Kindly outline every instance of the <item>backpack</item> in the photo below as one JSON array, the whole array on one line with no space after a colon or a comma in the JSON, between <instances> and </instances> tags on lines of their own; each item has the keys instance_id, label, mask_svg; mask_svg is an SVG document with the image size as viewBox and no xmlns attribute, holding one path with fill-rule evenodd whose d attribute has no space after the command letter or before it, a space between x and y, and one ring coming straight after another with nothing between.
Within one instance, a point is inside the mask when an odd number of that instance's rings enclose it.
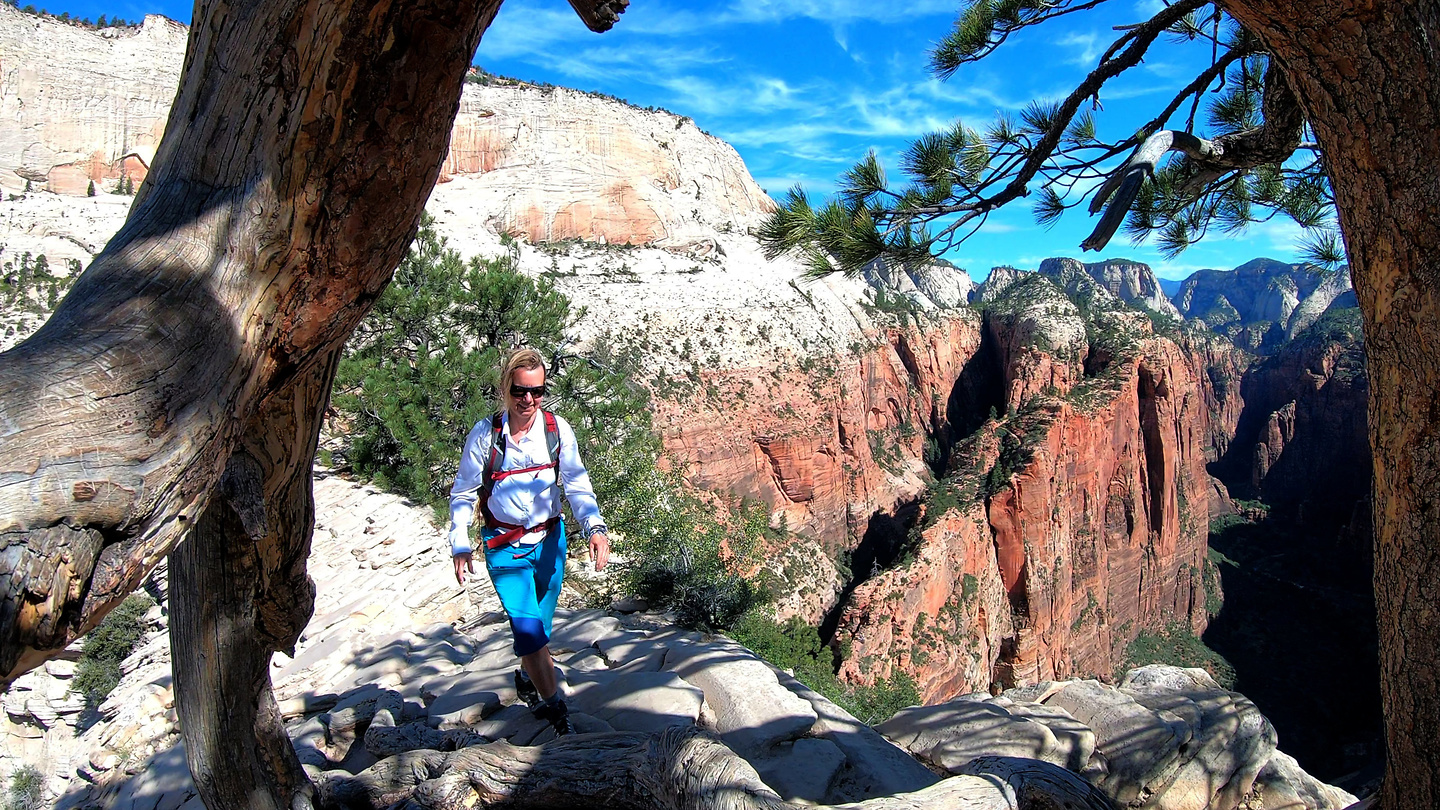
<instances>
[{"instance_id":1,"label":"backpack","mask_svg":"<svg viewBox=\"0 0 1440 810\"><path fill-rule=\"evenodd\" d=\"M479 505L487 529L502 528L507 530L485 542L488 548L494 549L509 545L527 533L541 529L550 529L560 521L559 514L537 526L529 527L503 522L495 518L488 505L489 498L496 482L515 474L555 469L558 483L561 444L556 419L553 412L542 410L546 442L550 463L513 470L502 470L505 450L504 445L503 412L497 412L492 418L492 439L489 458L482 472L482 485L478 494Z\"/></svg>"}]
</instances>

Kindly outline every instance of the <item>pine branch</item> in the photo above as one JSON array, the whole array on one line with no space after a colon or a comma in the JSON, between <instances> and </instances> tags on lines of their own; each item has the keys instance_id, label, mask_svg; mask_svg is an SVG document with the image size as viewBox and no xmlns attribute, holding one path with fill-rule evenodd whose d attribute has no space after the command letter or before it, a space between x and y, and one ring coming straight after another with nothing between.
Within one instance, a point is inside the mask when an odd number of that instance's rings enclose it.
<instances>
[{"instance_id":1,"label":"pine branch","mask_svg":"<svg viewBox=\"0 0 1440 810\"><path fill-rule=\"evenodd\" d=\"M1090 214L1095 214L1105 207L1105 213L1090 236L1081 243L1082 250L1102 250L1124 220L1145 179L1153 175L1157 161L1170 151L1178 151L1192 162L1196 171L1181 190L1183 195L1193 198L1228 172L1284 163L1299 147L1304 130L1304 118L1297 99L1278 68L1271 63L1266 72L1263 121L1259 126L1211 140L1171 130L1163 130L1148 137L1097 191L1090 204Z\"/></svg>"},{"instance_id":2,"label":"pine branch","mask_svg":"<svg viewBox=\"0 0 1440 810\"><path fill-rule=\"evenodd\" d=\"M1065 0L971 0L962 12L951 33L944 38L931 53L930 68L941 79L947 79L962 65L980 60L998 48L1014 32L1064 16L1096 7L1106 0L1092 0L1068 7Z\"/></svg>"}]
</instances>

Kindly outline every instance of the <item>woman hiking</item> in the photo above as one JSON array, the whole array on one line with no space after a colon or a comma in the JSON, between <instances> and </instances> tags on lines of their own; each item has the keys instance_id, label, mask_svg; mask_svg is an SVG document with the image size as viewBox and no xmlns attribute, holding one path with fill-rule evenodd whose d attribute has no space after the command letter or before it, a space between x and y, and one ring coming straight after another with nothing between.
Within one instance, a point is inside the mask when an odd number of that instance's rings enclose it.
<instances>
[{"instance_id":1,"label":"woman hiking","mask_svg":"<svg viewBox=\"0 0 1440 810\"><path fill-rule=\"evenodd\" d=\"M548 643L564 573L567 537L559 503L562 487L573 514L583 528L597 572L605 567L610 551L607 531L587 472L580 458L573 430L566 421L540 407L546 392L546 372L540 353L525 347L511 353L501 368L500 389L504 410L477 423L465 440L457 478L451 492L449 533L455 577L463 585L466 573L475 573L469 531L477 506L484 520L479 533L486 569L509 619L521 668L515 672L515 689L537 717L550 723L558 736L573 733L565 702L560 695Z\"/></svg>"}]
</instances>

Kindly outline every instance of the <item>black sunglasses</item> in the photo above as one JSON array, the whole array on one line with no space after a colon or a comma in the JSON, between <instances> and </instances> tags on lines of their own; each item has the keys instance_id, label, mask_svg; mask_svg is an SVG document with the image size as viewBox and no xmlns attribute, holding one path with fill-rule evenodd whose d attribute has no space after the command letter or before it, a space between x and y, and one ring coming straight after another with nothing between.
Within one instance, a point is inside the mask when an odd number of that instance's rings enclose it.
<instances>
[{"instance_id":1,"label":"black sunglasses","mask_svg":"<svg viewBox=\"0 0 1440 810\"><path fill-rule=\"evenodd\" d=\"M537 400L548 393L547 385L543 385L532 387L528 387L516 385L512 385L510 388L511 397L517 400L523 399L527 393Z\"/></svg>"}]
</instances>

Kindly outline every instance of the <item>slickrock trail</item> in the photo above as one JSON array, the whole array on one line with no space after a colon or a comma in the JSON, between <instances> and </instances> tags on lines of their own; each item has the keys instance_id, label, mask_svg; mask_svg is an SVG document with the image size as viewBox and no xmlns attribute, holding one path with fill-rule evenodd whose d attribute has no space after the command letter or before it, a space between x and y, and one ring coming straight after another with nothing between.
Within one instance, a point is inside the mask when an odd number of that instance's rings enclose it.
<instances>
[{"instance_id":1,"label":"slickrock trail","mask_svg":"<svg viewBox=\"0 0 1440 810\"><path fill-rule=\"evenodd\" d=\"M995 757L1031 757L1070 770L1132 807L1339 810L1354 798L1313 780L1277 749L1274 730L1245 697L1219 689L1202 671L1152 666L1131 674L1119 689L1091 681L1045 682L993 697L977 694L937 706L911 708L873 730L733 641L674 628L655 615L562 609L552 643L581 734L651 734L674 726L695 728L733 750L752 768L757 789L784 800L830 804L926 790L985 797L974 807L1018 808L1013 795L994 784ZM386 758L420 747L447 751L502 740L519 747L551 743L554 733L516 700L510 676L514 661L503 617L485 576L463 590L453 583L441 536L424 509L334 475L316 481L317 531L311 570L318 587L316 610L292 660L278 655L271 676L298 755L316 781L335 787L354 775L387 773ZM125 664L126 677L99 711L104 721L75 736L80 702L63 697L72 670L60 664L26 675L5 698L8 752L42 754L57 765L50 782L62 810L97 807L119 810L200 810L175 727L163 605L151 610L152 632ZM579 735L564 745L576 749L587 737Z\"/></svg>"}]
</instances>

